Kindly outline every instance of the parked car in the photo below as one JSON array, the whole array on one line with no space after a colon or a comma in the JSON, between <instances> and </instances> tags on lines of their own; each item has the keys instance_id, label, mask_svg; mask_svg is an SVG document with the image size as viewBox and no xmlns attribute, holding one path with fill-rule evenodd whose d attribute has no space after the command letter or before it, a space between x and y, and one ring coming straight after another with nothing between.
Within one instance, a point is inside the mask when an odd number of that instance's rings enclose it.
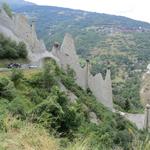
<instances>
[{"instance_id":1,"label":"parked car","mask_svg":"<svg viewBox=\"0 0 150 150\"><path fill-rule=\"evenodd\" d=\"M21 68L21 64L15 63L11 63L7 65L7 68Z\"/></svg>"},{"instance_id":2,"label":"parked car","mask_svg":"<svg viewBox=\"0 0 150 150\"><path fill-rule=\"evenodd\" d=\"M31 69L38 68L38 66L36 65L28 65L28 68Z\"/></svg>"}]
</instances>

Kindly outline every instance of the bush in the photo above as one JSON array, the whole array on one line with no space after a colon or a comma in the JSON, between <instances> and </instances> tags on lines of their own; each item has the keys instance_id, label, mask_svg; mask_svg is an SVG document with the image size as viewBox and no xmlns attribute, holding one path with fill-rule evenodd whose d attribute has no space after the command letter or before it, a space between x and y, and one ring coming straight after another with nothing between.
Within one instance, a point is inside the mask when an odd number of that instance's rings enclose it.
<instances>
[{"instance_id":1,"label":"bush","mask_svg":"<svg viewBox=\"0 0 150 150\"><path fill-rule=\"evenodd\" d=\"M32 103L30 101L23 97L17 97L9 104L8 109L12 114L13 115L19 116L20 118L24 119L28 116L27 115L32 107Z\"/></svg>"},{"instance_id":2,"label":"bush","mask_svg":"<svg viewBox=\"0 0 150 150\"><path fill-rule=\"evenodd\" d=\"M50 62L46 64L45 64L43 72L40 73L35 75L29 82L32 87L35 87L43 89L47 91L48 92L50 92L52 87L55 85L58 85L59 81L59 76L58 78L59 70L59 69L57 65L53 63L55 62L52 61Z\"/></svg>"},{"instance_id":3,"label":"bush","mask_svg":"<svg viewBox=\"0 0 150 150\"><path fill-rule=\"evenodd\" d=\"M17 44L14 40L13 42L10 38L6 38L3 34L0 33L0 58L3 59L9 58L14 59L21 58L25 59L23 58L27 58L27 50L26 46L24 42L19 42L19 44Z\"/></svg>"},{"instance_id":4,"label":"bush","mask_svg":"<svg viewBox=\"0 0 150 150\"><path fill-rule=\"evenodd\" d=\"M43 99L46 99L47 95L47 93L46 92L42 90L43 94L42 92L42 95L39 93L40 90L36 89L33 89L29 94L30 99L32 103L36 105L41 103L43 100ZM43 95L44 95L44 98L41 96Z\"/></svg>"},{"instance_id":5,"label":"bush","mask_svg":"<svg viewBox=\"0 0 150 150\"><path fill-rule=\"evenodd\" d=\"M16 86L20 83L24 76L22 70L18 69L13 69L11 75L11 81L13 81L15 86Z\"/></svg>"},{"instance_id":6,"label":"bush","mask_svg":"<svg viewBox=\"0 0 150 150\"><path fill-rule=\"evenodd\" d=\"M31 116L33 116L32 120L43 125L45 127L51 131L52 130L53 130L61 134L61 136L67 136L72 135L73 131L77 130L81 123L81 117L82 115L78 112L80 112L78 107L71 105L73 106L69 106L67 97L63 92L62 93L58 87L53 87L50 94L48 98L41 103L35 107L31 114Z\"/></svg>"},{"instance_id":7,"label":"bush","mask_svg":"<svg viewBox=\"0 0 150 150\"><path fill-rule=\"evenodd\" d=\"M12 101L15 96L16 92L13 82L12 83L9 79L5 78L0 78L0 97L3 98L7 99L11 101Z\"/></svg>"},{"instance_id":8,"label":"bush","mask_svg":"<svg viewBox=\"0 0 150 150\"><path fill-rule=\"evenodd\" d=\"M35 108L32 112L33 119L32 119L33 121L41 124L45 127L50 130L56 130L60 127L60 123L63 115L64 113L61 107L57 102L57 99L54 97L49 97L49 98L41 103L35 107Z\"/></svg>"},{"instance_id":9,"label":"bush","mask_svg":"<svg viewBox=\"0 0 150 150\"><path fill-rule=\"evenodd\" d=\"M118 131L115 136L114 141L114 143L122 147L124 147L124 150L129 150L130 143L131 143L133 138L131 134L128 134L130 133L126 130L121 130L123 131Z\"/></svg>"},{"instance_id":10,"label":"bush","mask_svg":"<svg viewBox=\"0 0 150 150\"><path fill-rule=\"evenodd\" d=\"M17 52L20 58L27 58L27 54L28 55L26 46L24 42L19 42L17 49Z\"/></svg>"}]
</instances>

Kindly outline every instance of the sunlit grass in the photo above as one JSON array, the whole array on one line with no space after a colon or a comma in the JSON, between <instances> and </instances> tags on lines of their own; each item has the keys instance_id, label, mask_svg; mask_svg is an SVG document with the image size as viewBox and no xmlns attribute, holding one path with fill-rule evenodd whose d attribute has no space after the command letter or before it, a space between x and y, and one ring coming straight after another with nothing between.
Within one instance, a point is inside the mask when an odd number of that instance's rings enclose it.
<instances>
[{"instance_id":1,"label":"sunlit grass","mask_svg":"<svg viewBox=\"0 0 150 150\"><path fill-rule=\"evenodd\" d=\"M132 146L133 150L150 150L150 136L147 136L145 140L143 140L143 141L136 138L135 139L132 144Z\"/></svg>"},{"instance_id":2,"label":"sunlit grass","mask_svg":"<svg viewBox=\"0 0 150 150\"><path fill-rule=\"evenodd\" d=\"M25 69L27 70L22 70L24 75L26 78L30 78L31 76L36 74L42 71L40 70L42 69ZM4 71L0 72L0 77L9 77L11 74L11 70L7 70L9 71Z\"/></svg>"},{"instance_id":3,"label":"sunlit grass","mask_svg":"<svg viewBox=\"0 0 150 150\"><path fill-rule=\"evenodd\" d=\"M52 137L50 137L44 129L36 126L32 124L26 122L22 122L14 118L10 117L9 117L5 119L4 123L6 132L4 133L0 133L0 150L58 150L58 145L57 140Z\"/></svg>"}]
</instances>

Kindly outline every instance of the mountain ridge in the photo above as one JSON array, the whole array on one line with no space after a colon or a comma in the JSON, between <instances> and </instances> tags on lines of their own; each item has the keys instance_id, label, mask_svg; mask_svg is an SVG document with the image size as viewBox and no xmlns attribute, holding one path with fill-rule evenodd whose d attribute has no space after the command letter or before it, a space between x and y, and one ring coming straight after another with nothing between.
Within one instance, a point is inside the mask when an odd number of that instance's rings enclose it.
<instances>
[{"instance_id":1,"label":"mountain ridge","mask_svg":"<svg viewBox=\"0 0 150 150\"><path fill-rule=\"evenodd\" d=\"M17 8L19 8L25 6L35 5L35 4L27 1L21 0L0 0L0 4L4 3L8 3L11 7L12 9Z\"/></svg>"},{"instance_id":2,"label":"mountain ridge","mask_svg":"<svg viewBox=\"0 0 150 150\"><path fill-rule=\"evenodd\" d=\"M92 32L92 34L96 34L95 37L99 34L106 31L107 33L116 32L145 32L150 31L150 24L146 22L138 21L125 17L104 14L84 11L58 7L50 6L42 6L34 5L32 6L24 7L17 9L13 10L19 13L22 13L35 20L37 25L37 32L39 37L43 38L47 46L52 48L52 44L56 41L61 42L66 32L68 32L75 36L75 37L81 34L86 34L87 30ZM89 46L89 48L95 46L91 45L93 46ZM58 39L58 35L59 33L59 37Z\"/></svg>"},{"instance_id":3,"label":"mountain ridge","mask_svg":"<svg viewBox=\"0 0 150 150\"><path fill-rule=\"evenodd\" d=\"M122 18L126 21L126 19L134 22L134 21L139 23L139 24L141 23L147 25L150 29L150 24L149 22L133 19L125 16L117 15L110 14L104 13L100 13L96 12L92 11L94 12L81 10L79 9L75 9L63 7L53 6L48 6L44 5L46 6L36 5L35 4L33 5L28 8L25 6L21 7L23 8L14 9L14 11L20 12L24 12L25 8L27 12L29 10L32 8L34 9L37 8L42 9L42 8L46 10L48 9L52 9L50 10L54 11L56 10L57 11L61 10L59 11L63 10L67 12L67 11L76 12L78 14L84 13L94 15L103 15L100 17L104 17L108 16L111 17L115 17L115 19L117 18L118 20Z\"/></svg>"}]
</instances>

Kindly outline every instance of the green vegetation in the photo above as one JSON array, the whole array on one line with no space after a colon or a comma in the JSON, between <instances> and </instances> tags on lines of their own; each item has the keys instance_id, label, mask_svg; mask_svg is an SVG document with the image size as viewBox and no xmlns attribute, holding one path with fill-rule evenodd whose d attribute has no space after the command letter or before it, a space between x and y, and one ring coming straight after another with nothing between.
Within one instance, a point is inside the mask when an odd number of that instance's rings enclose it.
<instances>
[{"instance_id":1,"label":"green vegetation","mask_svg":"<svg viewBox=\"0 0 150 150\"><path fill-rule=\"evenodd\" d=\"M14 10L21 13L26 12L28 15L32 17L36 17L37 30L38 34L45 42L48 48L52 47L54 42L56 41L61 42L63 39L65 33L68 32L72 34L76 37L77 41L77 50L78 50L82 47L86 52L89 51L99 44L99 42L101 43L105 42L104 44L106 45L105 38L109 36L111 32L111 28L118 29L119 31L121 30L124 32L129 31L134 32L140 28L138 27L142 27L141 32L146 31L150 29L150 25L147 23L134 20L124 17L117 16L104 14L93 13L77 10L68 9L56 7L48 7L33 5L35 6L29 6Z\"/></svg>"},{"instance_id":2,"label":"green vegetation","mask_svg":"<svg viewBox=\"0 0 150 150\"><path fill-rule=\"evenodd\" d=\"M144 65L146 69L146 62L148 63L148 59L147 61L139 61L136 59L129 58L129 56L125 56L119 55L121 56L113 55L115 56L109 55L100 55L102 56L97 56L91 60L92 67L91 71L94 75L100 72L104 75L102 76L105 77L107 67L108 69L109 67L111 71L111 75L113 83L113 88L114 102L116 105L117 109L128 112L141 112L143 109L142 105L140 101L140 96L139 92L141 87L141 81L140 81ZM126 109L126 105L128 102L128 106Z\"/></svg>"},{"instance_id":3,"label":"green vegetation","mask_svg":"<svg viewBox=\"0 0 150 150\"><path fill-rule=\"evenodd\" d=\"M139 78L141 77L137 76L133 76L135 77L130 77L130 78L126 80L127 81L121 84L114 83L114 87L113 91L114 95L114 103L122 108L120 109L123 110L124 110L128 112L140 112L143 108L140 102L140 93L139 95L140 87L140 83Z\"/></svg>"},{"instance_id":4,"label":"green vegetation","mask_svg":"<svg viewBox=\"0 0 150 150\"><path fill-rule=\"evenodd\" d=\"M53 134L59 141L56 140L56 146L54 143L54 150L58 147L61 149L77 150L77 146L84 149L88 146L88 150L95 150L97 149L108 150L120 148L126 150L132 149L134 140L134 135L136 135L137 139L143 141L146 137L146 133L136 130L138 129L118 114L113 113L96 101L95 97L90 93L88 93L82 89L77 85L72 77L72 73L70 70L67 74L57 66L55 62L51 60L44 68L44 69L28 76L19 70L14 70L7 78L2 76L0 78L0 141L0 145L4 150L4 148L9 150L9 146L6 148L6 145L10 145L14 146L13 143L17 143L16 148L25 149L32 147L33 148L41 148L47 150L52 141L50 140ZM61 91L60 82L68 89L77 96L76 103L71 103L66 93ZM93 112L97 115L99 124L90 123L89 112ZM11 114L11 119L6 120ZM40 127L44 128L41 133ZM46 129L48 134L44 134ZM15 121L11 120L16 117ZM31 138L35 136L34 140ZM27 125L31 125L31 128ZM14 141L11 144L10 141ZM48 136L49 133L51 136ZM77 141L81 140L81 142Z\"/></svg>"},{"instance_id":5,"label":"green vegetation","mask_svg":"<svg viewBox=\"0 0 150 150\"><path fill-rule=\"evenodd\" d=\"M12 10L11 9L7 3L3 3L2 6L5 11L10 18L12 18L13 14L12 15Z\"/></svg>"},{"instance_id":6,"label":"green vegetation","mask_svg":"<svg viewBox=\"0 0 150 150\"><path fill-rule=\"evenodd\" d=\"M22 121L13 117L9 115L5 117L4 120L5 131L1 131L0 134L0 150L27 150L31 149L46 150L58 150L59 141L53 137L48 134L43 128L37 125L32 124L26 121Z\"/></svg>"},{"instance_id":7,"label":"green vegetation","mask_svg":"<svg viewBox=\"0 0 150 150\"><path fill-rule=\"evenodd\" d=\"M96 146L91 146L90 143L90 137L85 139L76 140L72 143L69 143L67 147L68 148L62 148L60 145L61 142L60 141L58 138L54 138L52 135L48 134L46 130L42 127L38 125L34 124L32 124L26 121L22 121L19 119L17 119L9 115L7 116L6 116L4 120L5 124L4 123L5 129L7 131L1 131L0 134L0 149L3 150L13 150L11 149L20 150L36 149L43 150L61 150L59 149L68 150L97 150ZM135 139L132 144L133 146L133 150L149 150L150 146L149 140L147 136L144 141L139 140L135 138ZM118 149L121 150L121 148L119 147L117 147Z\"/></svg>"},{"instance_id":8,"label":"green vegetation","mask_svg":"<svg viewBox=\"0 0 150 150\"><path fill-rule=\"evenodd\" d=\"M82 149L89 150L114 150L118 149L123 150L150 150L150 140L149 133L144 131L140 131L131 123L118 114L111 112L100 103L98 103L90 91L85 91L74 82L74 73L69 67L67 73L60 69L53 60L49 62L42 70L31 70L27 72L19 70L12 70L11 74L7 72L0 73L0 149L4 150L17 149L15 150L30 149L56 150L60 149L69 150L78 150ZM31 17L36 17L38 26L37 30L39 36L45 40L47 47L51 48L54 41L62 42L63 37L66 32L72 33L76 40L77 52L83 58L90 57L92 66L91 70L92 74L96 74L101 71L104 77L108 66L112 73L114 98L115 107L120 110L130 112L142 111L139 94L141 73L149 61L150 55L149 51L150 41L150 34L149 36L150 24L139 22L125 18L102 14L90 13L66 9L57 8L49 9L49 7L31 6L21 8L22 12L29 13ZM0 59L10 59L27 58L27 53L25 44L21 42L18 44L0 34ZM77 97L76 102L72 103L67 94L61 90L61 83L73 94ZM90 112L94 112L98 119L96 125L90 121ZM12 16L11 11L5 6L5 10L11 18ZM112 27L118 32L111 32ZM125 32L129 29L132 32Z\"/></svg>"},{"instance_id":9,"label":"green vegetation","mask_svg":"<svg viewBox=\"0 0 150 150\"><path fill-rule=\"evenodd\" d=\"M3 34L0 34L0 59L14 59L23 58L23 59L27 58L27 51L26 46L24 42L20 42L17 44L14 40L13 42L10 38L6 38Z\"/></svg>"}]
</instances>

